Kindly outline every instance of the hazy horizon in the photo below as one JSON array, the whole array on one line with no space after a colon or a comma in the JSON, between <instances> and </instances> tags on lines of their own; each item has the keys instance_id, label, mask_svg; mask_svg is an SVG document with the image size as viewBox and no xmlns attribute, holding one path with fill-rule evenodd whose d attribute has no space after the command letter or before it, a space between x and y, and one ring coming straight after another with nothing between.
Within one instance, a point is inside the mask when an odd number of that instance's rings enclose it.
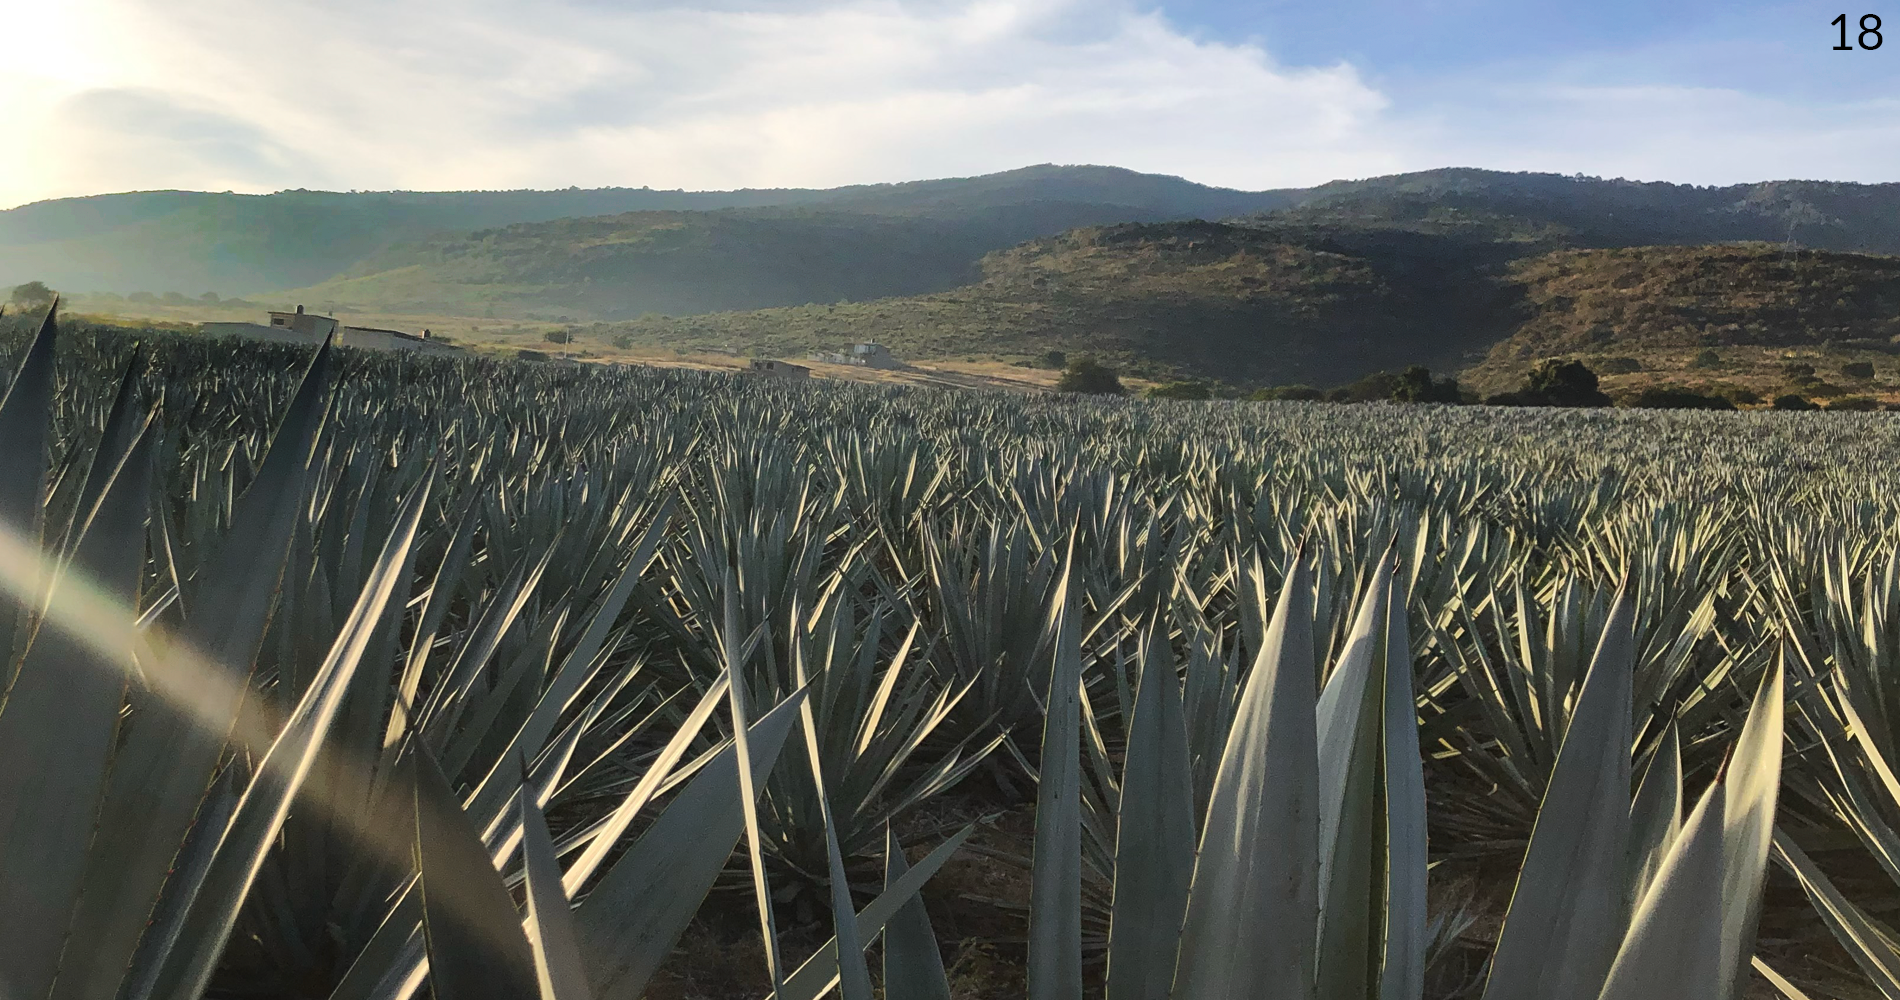
<instances>
[{"instance_id":1,"label":"hazy horizon","mask_svg":"<svg viewBox=\"0 0 1900 1000\"><path fill-rule=\"evenodd\" d=\"M740 188L659 188L648 185L611 184L589 187L572 185L540 187L427 189L421 188L282 188L248 191L226 189L217 191L195 188L144 188L55 196L13 205L0 205L0 212L47 202L119 195L174 193L239 195L258 198L291 193L334 194L466 194L577 191L636 190L648 189L664 193L708 194L781 190L835 190L856 187L881 187L995 176L1043 167L1066 169L1130 169L1111 164L1079 163L1069 164L1037 163L980 174L906 177L823 187L759 186ZM1246 194L1309 189L1333 182L1355 182L1434 171L1470 170L1504 172L1497 168L1459 164L1382 174L1334 177L1314 184L1267 188L1239 189L1204 183L1191 176L1137 171L1150 176L1165 176L1219 190L1230 190ZM1722 187L1782 183L1845 183L1875 185L1900 183L1900 176L1893 180L1856 181L1824 176L1759 177L1721 184L1698 184L1666 177L1606 177L1587 175L1597 179L1707 187ZM1522 171L1573 177L1574 173L1555 171Z\"/></svg>"}]
</instances>

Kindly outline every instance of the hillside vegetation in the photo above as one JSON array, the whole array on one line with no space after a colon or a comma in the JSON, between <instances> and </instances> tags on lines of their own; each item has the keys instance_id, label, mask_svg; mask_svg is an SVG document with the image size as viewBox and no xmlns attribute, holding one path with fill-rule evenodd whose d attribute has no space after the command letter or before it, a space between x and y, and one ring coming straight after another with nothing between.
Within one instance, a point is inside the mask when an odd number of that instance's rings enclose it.
<instances>
[{"instance_id":1,"label":"hillside vegetation","mask_svg":"<svg viewBox=\"0 0 1900 1000\"><path fill-rule=\"evenodd\" d=\"M583 317L595 320L629 319L647 313L682 314L872 299L947 290L980 278L979 260L992 251L1081 226L1097 225L1147 213L1145 209L1081 202L1036 202L1008 207L884 214L811 208L776 208L689 212L644 212L536 223L438 237L394 247L364 260L336 279L282 294L301 301L392 311L514 315L526 318Z\"/></svg>"},{"instance_id":2,"label":"hillside vegetation","mask_svg":"<svg viewBox=\"0 0 1900 1000\"><path fill-rule=\"evenodd\" d=\"M592 338L651 346L712 346L759 354L796 355L857 340L875 340L908 357L1031 357L1051 350L1094 353L1140 374L1200 374L1238 383L1345 380L1373 368L1426 357L1443 365L1490 343L1508 291L1483 278L1480 255L1449 238L1404 234L1333 234L1197 222L1091 227L990 254L981 261L981 280L948 292L862 303L817 305L695 316L650 316L593 330Z\"/></svg>"},{"instance_id":3,"label":"hillside vegetation","mask_svg":"<svg viewBox=\"0 0 1900 1000\"><path fill-rule=\"evenodd\" d=\"M1538 359L1559 356L1650 358L1710 347L1887 349L1900 328L1900 258L1746 245L1550 252L1512 261L1512 247L1472 236L1371 229L1172 223L1091 228L992 254L982 261L983 279L950 292L861 303L688 316L651 316L595 329L589 337L648 346L723 347L747 353L793 356L859 339L877 339L903 356L1032 358L1047 351L1091 352L1142 375L1205 377L1235 385L1334 384L1416 362L1451 371L1482 360L1466 377L1482 390L1512 389ZM1620 388L1646 383L1640 376L1617 383Z\"/></svg>"},{"instance_id":4,"label":"hillside vegetation","mask_svg":"<svg viewBox=\"0 0 1900 1000\"><path fill-rule=\"evenodd\" d=\"M1240 192L1116 168L1043 165L978 177L835 188L696 192L622 188L591 190L481 192L280 192L268 195L160 191L53 200L0 211L0 286L38 279L72 291L161 292L240 294L308 286L337 276L392 246L442 233L462 233L518 224L646 211L697 211L803 206L869 214L955 217L1044 202L1084 203L1100 209L1094 216L1052 220L1046 233L1092 222L1235 215L1265 211L1292 203L1285 194ZM1005 228L985 250L1009 245L1029 236Z\"/></svg>"},{"instance_id":5,"label":"hillside vegetation","mask_svg":"<svg viewBox=\"0 0 1900 1000\"><path fill-rule=\"evenodd\" d=\"M70 293L102 288L165 290L187 308L204 290L472 335L485 325L575 327L598 348L723 349L794 356L876 338L908 357L1026 359L1053 350L1096 353L1136 374L1214 378L1233 384L1336 384L1415 363L1469 374L1478 389L1510 389L1536 359L1558 355L1635 360L1634 389L1708 345L1761 351L1892 337L1892 262L1870 255L1900 253L1900 186L1786 180L1721 188L1453 168L1253 194L1112 168L1043 166L978 177L816 190L693 192L610 189L601 191L232 195L161 192L42 203L0 213L0 287L36 278ZM152 304L92 297L86 308L127 317L152 315ZM1777 361L1740 352L1757 369Z\"/></svg>"},{"instance_id":6,"label":"hillside vegetation","mask_svg":"<svg viewBox=\"0 0 1900 1000\"><path fill-rule=\"evenodd\" d=\"M1521 320L1469 375L1479 385L1506 383L1541 358L1610 353L1647 361L1698 354L1701 349L1757 348L1769 351L1719 350L1704 360L1704 378L1735 367L1741 358L1763 358L1793 347L1888 352L1900 335L1900 258L1784 248L1754 244L1696 248L1663 247L1559 252L1520 262L1511 268L1508 281L1522 291Z\"/></svg>"},{"instance_id":7,"label":"hillside vegetation","mask_svg":"<svg viewBox=\"0 0 1900 1000\"><path fill-rule=\"evenodd\" d=\"M1714 187L1549 174L1451 168L1356 181L1337 181L1300 193L1293 208L1277 215L1333 225L1418 227L1428 229L1486 230L1498 236L1549 247L1617 247L1747 241L1792 242L1806 247L1872 253L1900 253L1900 184L1864 184L1818 181L1775 181Z\"/></svg>"}]
</instances>

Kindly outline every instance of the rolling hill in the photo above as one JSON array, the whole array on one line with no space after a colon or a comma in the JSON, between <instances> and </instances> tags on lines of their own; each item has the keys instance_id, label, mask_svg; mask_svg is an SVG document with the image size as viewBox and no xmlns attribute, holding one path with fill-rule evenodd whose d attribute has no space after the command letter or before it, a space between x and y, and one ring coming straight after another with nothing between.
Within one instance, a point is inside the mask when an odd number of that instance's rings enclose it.
<instances>
[{"instance_id":1,"label":"rolling hill","mask_svg":"<svg viewBox=\"0 0 1900 1000\"><path fill-rule=\"evenodd\" d=\"M1817 349L1834 356L1888 354L1900 349L1900 257L1789 249L1767 243L1707 247L1661 247L1557 252L1513 264L1506 280L1522 292L1516 324L1465 377L1485 390L1510 387L1542 357L1631 358L1654 376L1706 350L1725 360L1688 373L1689 381L1709 381L1725 369L1733 376L1746 359L1764 363L1785 354L1807 354Z\"/></svg>"},{"instance_id":2,"label":"rolling hill","mask_svg":"<svg viewBox=\"0 0 1900 1000\"><path fill-rule=\"evenodd\" d=\"M1223 216L1265 211L1291 203L1286 194L1239 192L1115 168L1043 165L978 177L836 188L695 192L621 188L593 190L476 192L282 192L266 195L161 191L54 200L0 211L0 287L34 279L74 291L219 293L229 295L309 286L337 276L392 246L445 233L464 233L530 223L628 213L808 207L873 216L907 216L968 221L970 226L1015 208L1045 203L1087 206L1086 213L1050 217L1041 235L1088 222ZM1003 227L984 250L1026 239L1020 228Z\"/></svg>"},{"instance_id":3,"label":"rolling hill","mask_svg":"<svg viewBox=\"0 0 1900 1000\"><path fill-rule=\"evenodd\" d=\"M1335 383L1417 361L1501 387L1541 356L1666 358L1716 345L1763 351L1855 341L1885 346L1897 306L1888 254L1900 254L1900 186L1791 181L1712 187L1456 168L1332 183L1309 189L1244 193L1113 168L1041 166L986 176L828 189L695 192L641 190L235 195L157 192L40 203L0 213L0 285L36 277L59 287L241 292L365 313L571 324L590 339L662 348L723 347L788 356L874 338L911 357L1027 358L1051 350L1096 352L1142 374L1211 376L1233 384Z\"/></svg>"},{"instance_id":4,"label":"rolling hill","mask_svg":"<svg viewBox=\"0 0 1900 1000\"><path fill-rule=\"evenodd\" d=\"M710 347L792 357L858 340L877 340L903 356L1025 358L1052 350L1095 353L1139 374L1198 374L1238 384L1341 381L1378 367L1426 358L1450 365L1507 333L1494 322L1508 313L1511 291L1485 277L1486 253L1455 237L1402 233L1289 231L1206 222L1176 222L1085 228L985 256L978 281L946 292L857 303L798 306L694 316L648 316L586 330L583 339L647 346Z\"/></svg>"},{"instance_id":5,"label":"rolling hill","mask_svg":"<svg viewBox=\"0 0 1900 1000\"><path fill-rule=\"evenodd\" d=\"M1395 232L1448 238L1431 250L1487 265L1558 249L1788 239L1841 250L1900 253L1900 186L1790 182L1717 188L1469 170L1444 170L1255 195L1182 186L1184 182L1085 168L1038 168L989 177L846 190L804 206L656 212L538 222L406 242L372 255L330 280L286 293L293 298L371 310L602 320L852 301L944 291L974 280L983 254L1078 227L1228 216L1293 236L1304 245L1376 242ZM1274 205L1270 212L1235 212L1262 201Z\"/></svg>"},{"instance_id":6,"label":"rolling hill","mask_svg":"<svg viewBox=\"0 0 1900 1000\"><path fill-rule=\"evenodd\" d=\"M1050 350L1093 353L1146 377L1199 377L1238 386L1342 383L1376 370L1423 362L1442 372L1470 368L1467 378L1490 390L1511 386L1539 359L1554 356L1674 357L1704 346L1889 350L1900 329L1900 258L1751 244L1548 252L1514 258L1521 247L1468 233L1193 222L1112 226L1080 230L986 256L981 280L948 292L867 302L674 317L653 316L587 329L581 340L658 347L711 347L788 358L862 339L878 340L902 356L1028 359Z\"/></svg>"},{"instance_id":7,"label":"rolling hill","mask_svg":"<svg viewBox=\"0 0 1900 1000\"><path fill-rule=\"evenodd\" d=\"M296 301L337 304L354 310L616 320L648 314L693 314L800 304L866 300L947 290L979 278L978 262L991 251L1065 231L1147 216L1147 208L1086 202L1037 201L1018 205L881 213L811 207L632 213L534 223L415 241L377 253L327 282L281 294Z\"/></svg>"}]
</instances>

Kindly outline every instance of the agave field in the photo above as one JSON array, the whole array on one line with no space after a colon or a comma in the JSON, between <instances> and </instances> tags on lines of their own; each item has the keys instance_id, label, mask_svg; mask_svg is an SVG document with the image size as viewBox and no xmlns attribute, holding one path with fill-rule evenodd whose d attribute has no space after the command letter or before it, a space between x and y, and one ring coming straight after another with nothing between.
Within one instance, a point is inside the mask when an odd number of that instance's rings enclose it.
<instances>
[{"instance_id":1,"label":"agave field","mask_svg":"<svg viewBox=\"0 0 1900 1000\"><path fill-rule=\"evenodd\" d=\"M707 374L318 351L58 325L48 315L6 335L0 432L0 999L9 1000L640 998L1159 1000L1586 1000L1900 997L1900 477L1895 416L1140 402L779 383Z\"/></svg>"}]
</instances>

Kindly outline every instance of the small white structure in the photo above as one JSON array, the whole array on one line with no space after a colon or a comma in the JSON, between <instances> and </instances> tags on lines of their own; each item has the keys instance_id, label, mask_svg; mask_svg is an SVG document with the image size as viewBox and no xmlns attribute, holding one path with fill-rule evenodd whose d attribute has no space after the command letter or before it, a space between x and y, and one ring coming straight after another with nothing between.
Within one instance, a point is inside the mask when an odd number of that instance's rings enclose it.
<instances>
[{"instance_id":1,"label":"small white structure","mask_svg":"<svg viewBox=\"0 0 1900 1000\"><path fill-rule=\"evenodd\" d=\"M876 343L866 342L853 345L848 351L815 353L809 357L813 360L836 364L846 364L879 369L899 369L904 367L885 346Z\"/></svg>"},{"instance_id":2,"label":"small white structure","mask_svg":"<svg viewBox=\"0 0 1900 1000\"><path fill-rule=\"evenodd\" d=\"M306 312L300 304L295 312L269 311L269 325L240 322L208 322L201 325L202 333L215 336L240 336L264 341L315 346L333 335L338 346L386 350L405 350L435 353L458 353L460 349L432 338L427 329L420 336L393 330L342 325L335 318Z\"/></svg>"},{"instance_id":3,"label":"small white structure","mask_svg":"<svg viewBox=\"0 0 1900 1000\"><path fill-rule=\"evenodd\" d=\"M851 363L867 367L883 369L894 369L901 366L887 348L877 343L857 343L851 350Z\"/></svg>"},{"instance_id":4,"label":"small white structure","mask_svg":"<svg viewBox=\"0 0 1900 1000\"><path fill-rule=\"evenodd\" d=\"M749 371L754 374L788 378L810 378L811 370L807 367L786 361L778 360L755 359L749 362Z\"/></svg>"}]
</instances>

